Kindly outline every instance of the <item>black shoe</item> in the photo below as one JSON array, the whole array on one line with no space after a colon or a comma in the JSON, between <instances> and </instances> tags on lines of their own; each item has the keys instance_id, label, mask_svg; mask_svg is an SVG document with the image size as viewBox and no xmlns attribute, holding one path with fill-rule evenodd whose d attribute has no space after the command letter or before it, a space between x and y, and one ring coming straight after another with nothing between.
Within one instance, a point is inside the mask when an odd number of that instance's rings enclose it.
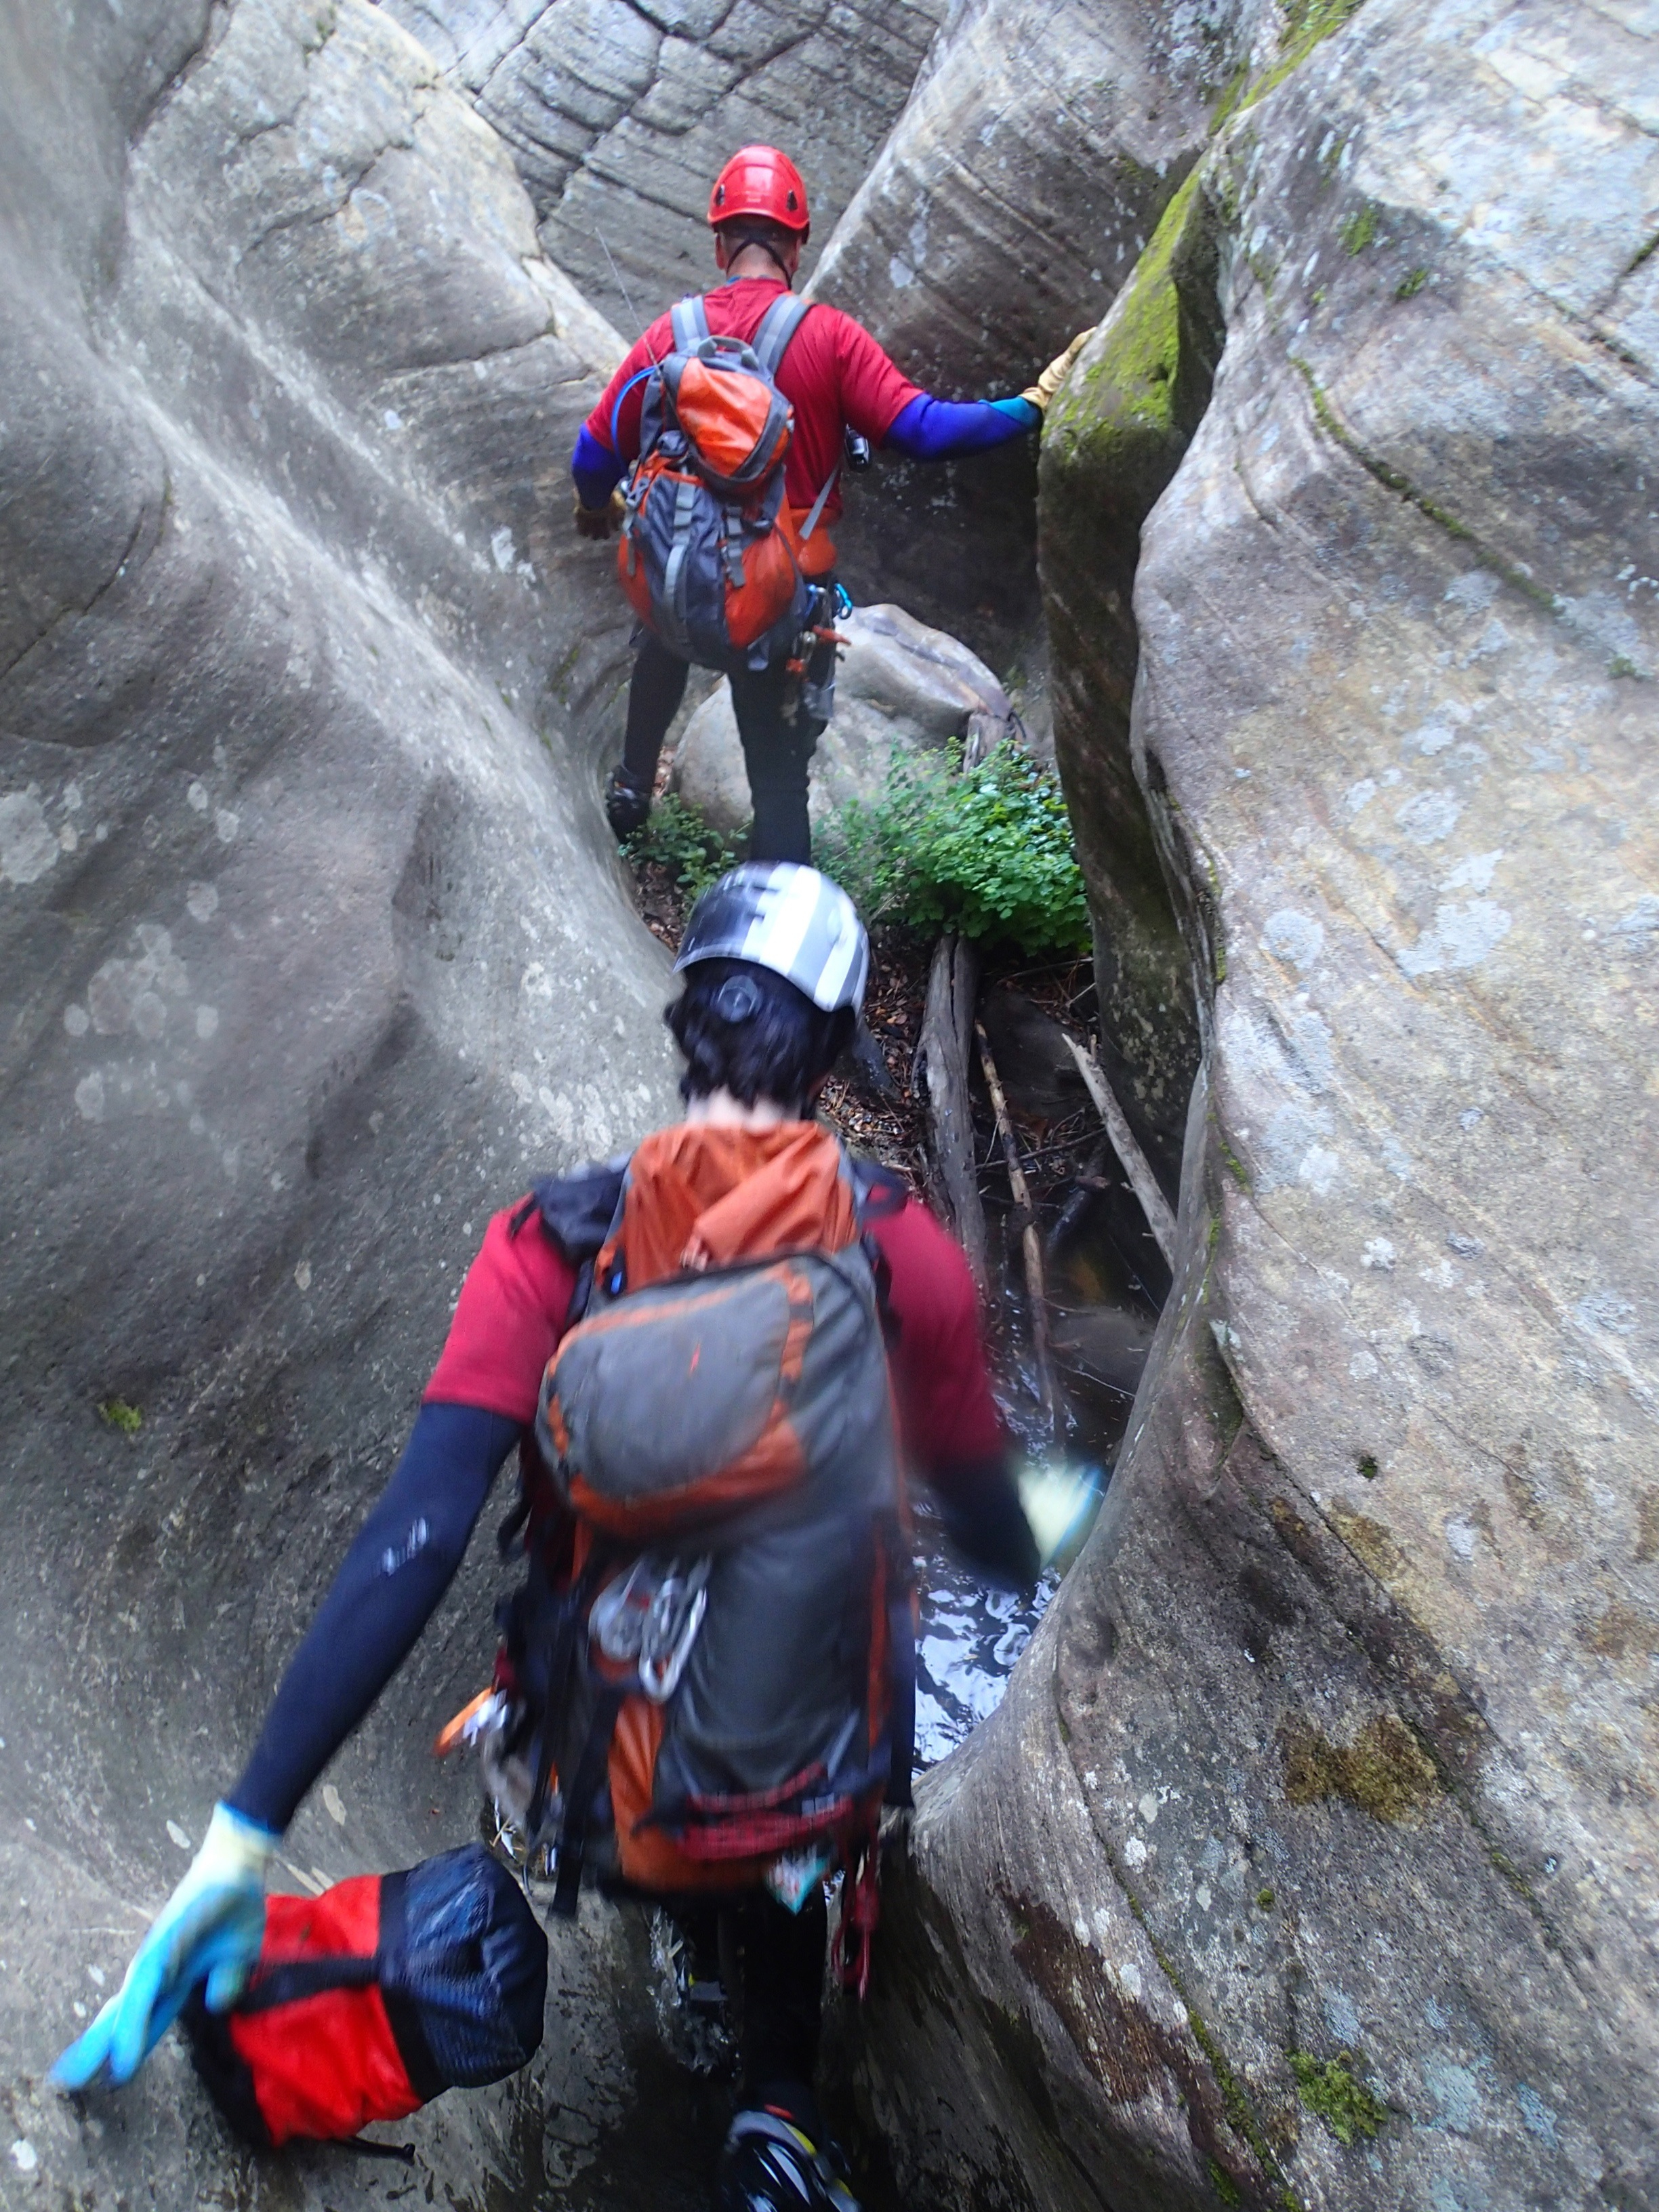
<instances>
[{"instance_id":1,"label":"black shoe","mask_svg":"<svg viewBox=\"0 0 1659 2212\"><path fill-rule=\"evenodd\" d=\"M619 763L610 773L604 795L605 812L612 832L620 842L644 827L649 817L652 806L651 784L637 781L624 765Z\"/></svg>"},{"instance_id":2,"label":"black shoe","mask_svg":"<svg viewBox=\"0 0 1659 2212\"><path fill-rule=\"evenodd\" d=\"M718 2212L860 2212L858 2203L848 2185L848 2170L838 2146L815 2124L817 2142L780 2106L741 2110L733 2119L721 2154L717 2188Z\"/></svg>"}]
</instances>

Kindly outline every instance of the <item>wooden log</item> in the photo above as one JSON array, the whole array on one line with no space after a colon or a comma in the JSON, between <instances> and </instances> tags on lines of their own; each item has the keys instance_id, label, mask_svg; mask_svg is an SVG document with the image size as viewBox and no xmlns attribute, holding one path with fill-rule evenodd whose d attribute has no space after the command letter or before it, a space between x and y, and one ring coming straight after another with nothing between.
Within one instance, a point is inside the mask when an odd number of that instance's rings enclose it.
<instances>
[{"instance_id":1,"label":"wooden log","mask_svg":"<svg viewBox=\"0 0 1659 2212\"><path fill-rule=\"evenodd\" d=\"M1173 1272L1176 1250L1176 1220L1097 1059L1067 1033L1066 1042L1163 1257Z\"/></svg>"},{"instance_id":2,"label":"wooden log","mask_svg":"<svg viewBox=\"0 0 1659 2212\"><path fill-rule=\"evenodd\" d=\"M981 1293L987 1288L985 1216L979 1191L969 1083L968 1055L980 963L972 942L948 933L939 940L931 965L922 1024L911 1071L912 1096L925 1094L930 1127L930 1192L935 1205L963 1246Z\"/></svg>"},{"instance_id":3,"label":"wooden log","mask_svg":"<svg viewBox=\"0 0 1659 2212\"><path fill-rule=\"evenodd\" d=\"M1049 1352L1047 1293L1041 1243L1028 1184L1021 1164L1003 1089L984 1027L976 1021L975 1024L981 1066L985 1075L1016 1206L1023 1217L1021 1241L1031 1322L1031 1343L1042 1400L1054 1435L1060 1433L1062 1409Z\"/></svg>"}]
</instances>

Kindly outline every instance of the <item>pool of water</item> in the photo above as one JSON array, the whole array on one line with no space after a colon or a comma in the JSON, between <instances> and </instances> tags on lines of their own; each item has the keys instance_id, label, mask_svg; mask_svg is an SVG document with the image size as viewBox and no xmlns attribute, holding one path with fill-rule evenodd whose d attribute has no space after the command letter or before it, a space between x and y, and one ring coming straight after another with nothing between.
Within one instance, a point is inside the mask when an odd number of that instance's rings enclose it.
<instances>
[{"instance_id":1,"label":"pool of water","mask_svg":"<svg viewBox=\"0 0 1659 2212\"><path fill-rule=\"evenodd\" d=\"M938 1763L1000 1704L1014 1666L1058 1586L1058 1577L1046 1573L1030 1601L1004 1591L988 1590L974 1575L935 1548L917 1554L916 1569L920 1602L915 1758L918 1772Z\"/></svg>"}]
</instances>

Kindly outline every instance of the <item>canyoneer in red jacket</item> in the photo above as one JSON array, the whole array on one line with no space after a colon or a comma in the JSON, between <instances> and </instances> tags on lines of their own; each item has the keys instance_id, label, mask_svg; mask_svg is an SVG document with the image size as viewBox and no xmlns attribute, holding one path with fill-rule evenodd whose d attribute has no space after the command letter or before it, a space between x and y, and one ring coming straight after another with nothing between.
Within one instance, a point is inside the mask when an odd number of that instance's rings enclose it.
<instances>
[{"instance_id":1,"label":"canyoneer in red jacket","mask_svg":"<svg viewBox=\"0 0 1659 2212\"><path fill-rule=\"evenodd\" d=\"M934 398L902 373L867 331L832 305L814 301L796 320L791 289L811 228L807 191L796 166L775 147L749 146L732 156L712 187L708 211L721 287L654 321L630 349L578 435L572 459L577 530L586 537L605 538L622 523L636 524L637 476L626 506L616 487L641 455L641 434L675 407L653 398L662 366L693 339L686 313L714 341L739 340L765 353L768 338L787 330L781 357L767 365L793 420L782 465L782 502L775 532L787 536L791 561L812 587L798 624L787 620L740 660L708 659L727 672L754 806L752 857L811 860L807 768L834 694L834 523L841 510L839 480L848 434L914 460L942 461L993 449L1036 428L1083 339L1079 337L1021 395L957 404ZM680 704L696 647L650 612L635 570L631 576L642 629L629 690L623 758L606 785L607 818L620 838L647 820L661 744ZM736 567L763 565L772 548L748 538ZM622 564L625 587L631 580L627 544ZM742 486L732 496L738 506L752 495Z\"/></svg>"},{"instance_id":2,"label":"canyoneer in red jacket","mask_svg":"<svg viewBox=\"0 0 1659 2212\"><path fill-rule=\"evenodd\" d=\"M665 1901L701 1948L736 1976L743 2090L719 2184L724 2208L850 2206L812 2097L826 1934L823 1875L866 1844L879 1803L909 1802L914 1634L899 1468L929 1486L955 1547L991 1579L1024 1587L1038 1571L981 1347L974 1289L963 1254L890 1171L851 1159L813 1116L813 1103L852 1033L869 962L866 933L845 894L807 866L750 863L720 880L695 909L677 963L685 984L666 1016L684 1060L685 1121L647 1139L629 1159L541 1182L493 1217L465 1284L406 1449L284 1674L250 1760L216 1812L201 1853L142 1943L120 1990L54 2069L64 2087L129 2078L194 1987L216 2011L230 2004L261 1949L267 1867L301 1800L401 1664L447 1589L502 1463L519 1451L531 1575L510 1612L499 1692L510 1716L496 1772L517 1767L558 1846L561 1893L581 1876ZM576 1623L591 1705L573 1717L553 1677ZM721 1334L720 1316L742 1310L751 1322Z\"/></svg>"}]
</instances>

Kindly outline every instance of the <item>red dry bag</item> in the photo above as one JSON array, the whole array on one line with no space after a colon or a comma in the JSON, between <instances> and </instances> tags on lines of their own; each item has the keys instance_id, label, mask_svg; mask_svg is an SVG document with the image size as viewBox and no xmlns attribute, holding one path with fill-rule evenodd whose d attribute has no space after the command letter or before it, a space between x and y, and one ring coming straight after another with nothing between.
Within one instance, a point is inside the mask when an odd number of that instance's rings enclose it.
<instances>
[{"instance_id":1,"label":"red dry bag","mask_svg":"<svg viewBox=\"0 0 1659 2212\"><path fill-rule=\"evenodd\" d=\"M210 2014L198 1990L182 2015L198 2071L236 2131L257 2146L271 2148L294 2137L348 2139L370 2123L399 2119L452 2086L478 2086L503 2078L528 2063L541 2041L546 1980L547 1941L514 1878L479 1844L445 1853L406 1872L352 1878L313 1898L271 1898L260 1960L242 1996L227 2014Z\"/></svg>"}]
</instances>

